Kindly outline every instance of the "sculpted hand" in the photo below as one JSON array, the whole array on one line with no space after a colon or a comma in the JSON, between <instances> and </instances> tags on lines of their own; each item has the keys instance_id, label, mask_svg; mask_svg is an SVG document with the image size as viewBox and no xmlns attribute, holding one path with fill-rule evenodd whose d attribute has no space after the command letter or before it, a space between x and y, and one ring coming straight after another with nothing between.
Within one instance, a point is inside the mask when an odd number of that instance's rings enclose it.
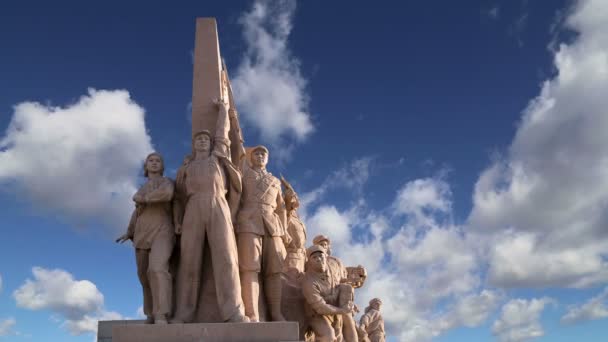
<instances>
[{"instance_id":1,"label":"sculpted hand","mask_svg":"<svg viewBox=\"0 0 608 342\"><path fill-rule=\"evenodd\" d=\"M291 243L292 239L289 235L290 234L284 234L282 237L283 242L285 246L287 246Z\"/></svg>"},{"instance_id":2,"label":"sculpted hand","mask_svg":"<svg viewBox=\"0 0 608 342\"><path fill-rule=\"evenodd\" d=\"M354 305L352 301L349 301L345 306L341 308L343 314L348 314L352 313L354 309Z\"/></svg>"},{"instance_id":3,"label":"sculpted hand","mask_svg":"<svg viewBox=\"0 0 608 342\"><path fill-rule=\"evenodd\" d=\"M126 234L124 234L115 240L116 243L123 243L131 238L125 233Z\"/></svg>"},{"instance_id":4,"label":"sculpted hand","mask_svg":"<svg viewBox=\"0 0 608 342\"><path fill-rule=\"evenodd\" d=\"M226 112L227 113L229 109L229 103L227 98L225 97L221 97L213 100L213 102L219 110L225 110Z\"/></svg>"}]
</instances>

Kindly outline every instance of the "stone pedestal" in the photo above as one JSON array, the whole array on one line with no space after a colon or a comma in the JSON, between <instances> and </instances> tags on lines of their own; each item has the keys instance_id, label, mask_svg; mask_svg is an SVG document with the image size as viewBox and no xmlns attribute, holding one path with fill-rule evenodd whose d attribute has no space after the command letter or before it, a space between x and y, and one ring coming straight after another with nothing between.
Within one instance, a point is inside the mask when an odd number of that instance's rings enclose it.
<instances>
[{"instance_id":1,"label":"stone pedestal","mask_svg":"<svg viewBox=\"0 0 608 342\"><path fill-rule=\"evenodd\" d=\"M291 341L298 341L298 322L271 322L249 323L198 323L161 325L143 324L143 321L99 321L97 342L163 342L167 341L176 342L205 342L236 341L268 342Z\"/></svg>"}]
</instances>

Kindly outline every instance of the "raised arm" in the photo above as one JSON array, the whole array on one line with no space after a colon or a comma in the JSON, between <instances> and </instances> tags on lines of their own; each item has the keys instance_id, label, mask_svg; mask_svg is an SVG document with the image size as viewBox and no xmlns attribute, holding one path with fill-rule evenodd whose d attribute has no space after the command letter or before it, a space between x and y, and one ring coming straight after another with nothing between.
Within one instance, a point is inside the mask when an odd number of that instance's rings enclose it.
<instances>
[{"instance_id":1,"label":"raised arm","mask_svg":"<svg viewBox=\"0 0 608 342\"><path fill-rule=\"evenodd\" d=\"M213 153L219 157L230 159L229 146L230 148L229 132L230 128L229 115L229 105L227 99L221 98L214 101L218 109L218 115L216 125L216 129L215 133L214 142Z\"/></svg>"}]
</instances>

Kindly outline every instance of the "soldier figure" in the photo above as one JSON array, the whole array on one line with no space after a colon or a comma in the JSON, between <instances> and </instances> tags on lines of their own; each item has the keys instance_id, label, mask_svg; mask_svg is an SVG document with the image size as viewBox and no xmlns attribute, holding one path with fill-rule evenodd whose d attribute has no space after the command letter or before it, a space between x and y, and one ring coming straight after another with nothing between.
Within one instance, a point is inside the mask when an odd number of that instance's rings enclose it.
<instances>
[{"instance_id":1,"label":"soldier figure","mask_svg":"<svg viewBox=\"0 0 608 342\"><path fill-rule=\"evenodd\" d=\"M385 342L384 321L380 313L380 308L383 302L378 298L373 298L369 303L369 307L366 307L364 315L361 317L359 327L360 341L378 342Z\"/></svg>"},{"instance_id":2,"label":"soldier figure","mask_svg":"<svg viewBox=\"0 0 608 342\"><path fill-rule=\"evenodd\" d=\"M144 166L144 176L149 179L137 192L133 197L136 207L132 215L127 232L115 241L121 243L129 239L133 241L135 249L138 276L143 290L143 312L147 316L146 323L166 324L168 316L171 312L172 286L172 277L169 271L169 261L174 245L174 237L171 208L171 202L174 192L174 186L171 180L163 176L164 164L160 154L155 152L147 156Z\"/></svg>"},{"instance_id":3,"label":"soldier figure","mask_svg":"<svg viewBox=\"0 0 608 342\"><path fill-rule=\"evenodd\" d=\"M306 272L302 284L302 291L306 302L305 307L305 311L309 321L309 324L315 335L315 341L324 342L332 342L340 339L339 320L352 321L352 325L354 326L353 316L354 306L352 299L353 295L353 290L352 286L345 284L333 285L328 274L327 261L327 254L325 249L318 245L314 245L308 248L307 253L308 260L306 264ZM356 334L344 337L347 342L353 342L357 340Z\"/></svg>"},{"instance_id":4,"label":"soldier figure","mask_svg":"<svg viewBox=\"0 0 608 342\"><path fill-rule=\"evenodd\" d=\"M347 269L339 259L331 255L331 244L329 238L323 235L318 235L313 240L313 245L322 247L327 252L327 261L329 280L332 286L338 286L348 282L348 273ZM356 325L351 316L350 319L344 319L338 318L337 326L338 332L342 332L346 341L357 341L357 332ZM348 300L354 303L354 291L352 291L351 296ZM358 308L355 306L354 310L358 313Z\"/></svg>"},{"instance_id":5,"label":"soldier figure","mask_svg":"<svg viewBox=\"0 0 608 342\"><path fill-rule=\"evenodd\" d=\"M253 148L249 159L250 167L244 166L243 181L243 192L236 227L242 297L245 305L245 314L254 322L259 321L259 278L261 273L263 277L263 288L272 321L284 321L281 309L282 283L281 274L286 254L283 240L285 235L286 216L280 181L266 170L268 159L268 149L262 145Z\"/></svg>"},{"instance_id":6,"label":"soldier figure","mask_svg":"<svg viewBox=\"0 0 608 342\"><path fill-rule=\"evenodd\" d=\"M298 215L297 210L299 207L299 199L296 192L288 182L281 176L281 181L285 189L284 193L284 197L287 214L287 226L286 233L288 237L285 241L289 241L285 244L287 254L284 266L284 272L293 278L304 272L304 267L306 259L306 252L305 248L306 238L306 229L304 224Z\"/></svg>"},{"instance_id":7,"label":"soldier figure","mask_svg":"<svg viewBox=\"0 0 608 342\"><path fill-rule=\"evenodd\" d=\"M228 133L229 127L228 104L224 98L215 102L219 109L215 136L213 140L210 132L205 130L193 135L193 154L187 157L177 174L176 185L176 199L174 209L175 229L177 234L181 234L181 248L177 283L175 323L192 322L197 309L201 284L202 270L205 240L208 241L213 268L216 293L221 316L224 321L237 322L249 321L243 312L238 269L238 256L229 203L238 198L241 187L240 175L230 160Z\"/></svg>"}]
</instances>

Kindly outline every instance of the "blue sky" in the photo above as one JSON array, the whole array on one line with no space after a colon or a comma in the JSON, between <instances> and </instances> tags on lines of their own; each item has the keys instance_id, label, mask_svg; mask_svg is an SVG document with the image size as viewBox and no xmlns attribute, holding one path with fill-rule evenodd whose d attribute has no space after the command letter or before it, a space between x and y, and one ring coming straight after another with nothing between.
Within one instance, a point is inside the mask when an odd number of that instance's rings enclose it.
<instances>
[{"instance_id":1,"label":"blue sky","mask_svg":"<svg viewBox=\"0 0 608 342\"><path fill-rule=\"evenodd\" d=\"M167 175L172 177L189 149L194 18L214 15L218 20L221 51L230 72L247 145L265 144L270 147L270 172L285 175L300 194L309 239L321 232L332 238L333 252L349 265L365 264L370 277L356 295L361 308L373 297L382 297L388 335L392 341L604 341L608 311L608 215L608 112L608 4L600 0L542 1L368 2L256 1L217 4L186 1L170 5L159 2L71 2L3 4L0 13L0 225L0 341L91 341L98 319L136 318L142 301L132 247L112 242L124 231L134 190L143 183L141 164L146 154L155 149L165 156Z\"/></svg>"}]
</instances>

